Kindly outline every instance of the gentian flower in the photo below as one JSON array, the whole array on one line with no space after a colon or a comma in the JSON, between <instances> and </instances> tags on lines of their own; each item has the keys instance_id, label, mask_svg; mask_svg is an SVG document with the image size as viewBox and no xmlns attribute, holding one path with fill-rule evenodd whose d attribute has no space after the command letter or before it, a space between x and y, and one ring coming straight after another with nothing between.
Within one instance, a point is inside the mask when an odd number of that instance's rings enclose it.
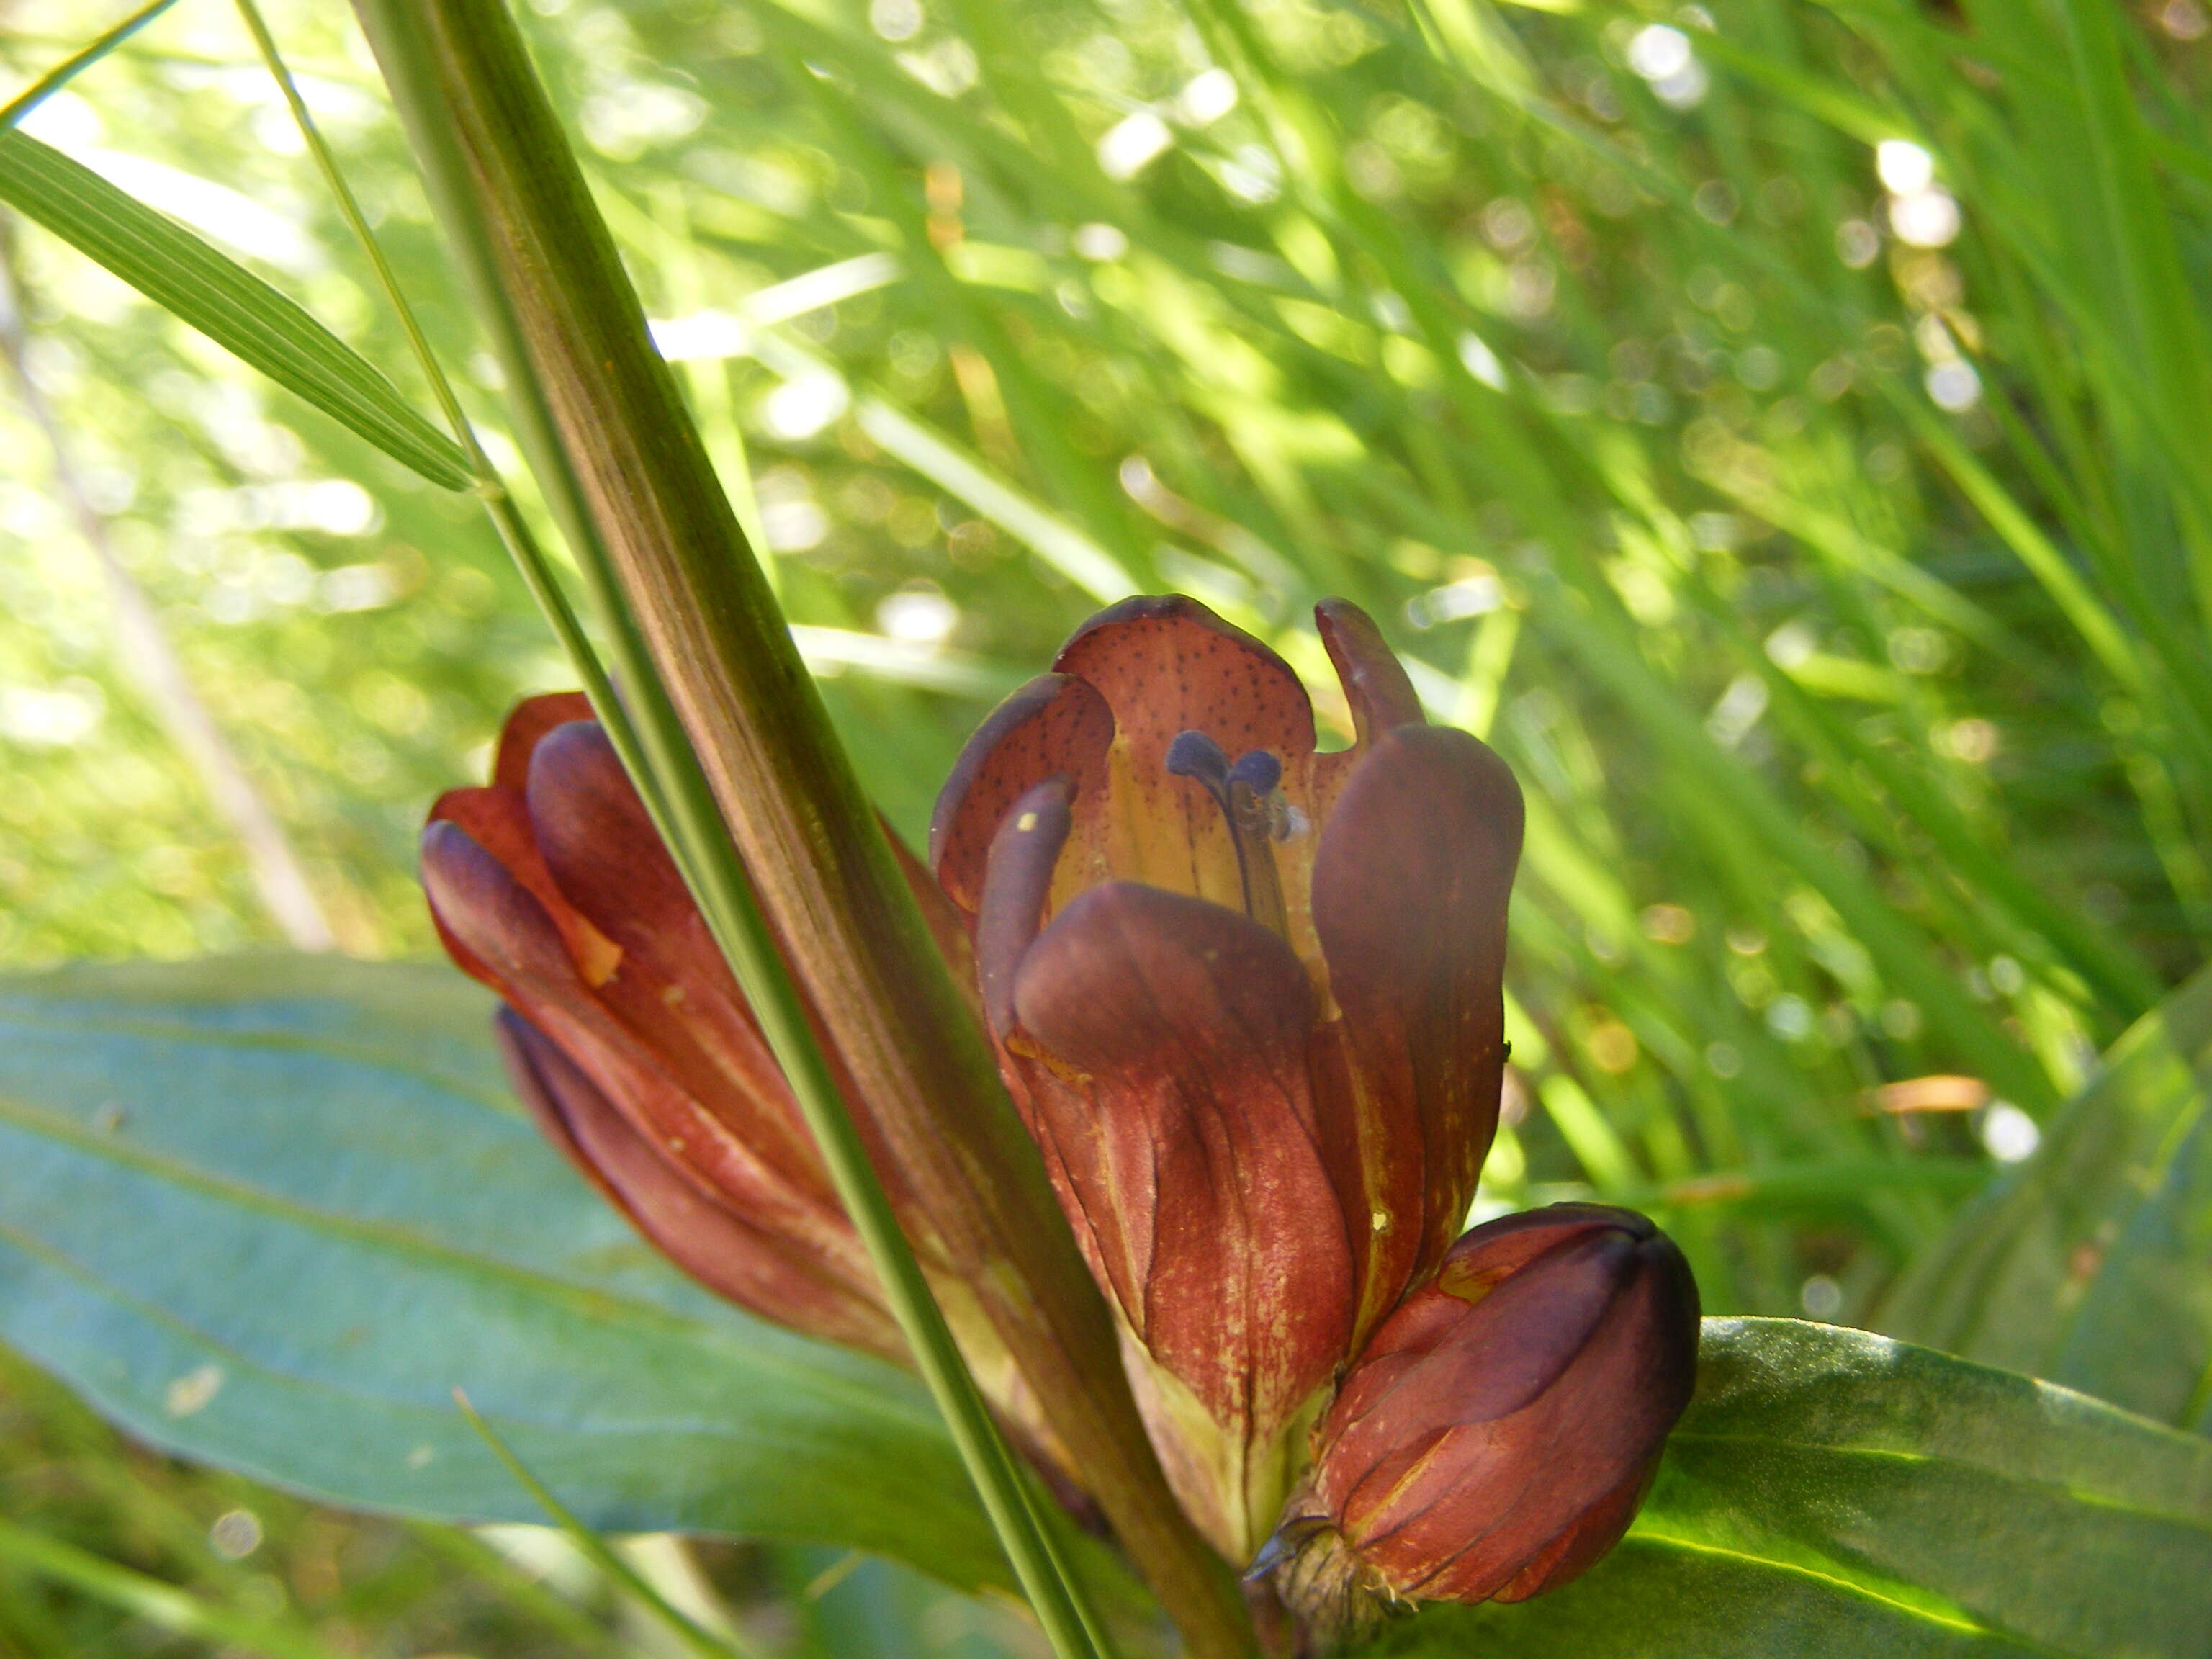
<instances>
[{"instance_id":1,"label":"gentian flower","mask_svg":"<svg viewBox=\"0 0 2212 1659\"><path fill-rule=\"evenodd\" d=\"M1407 1287L1434 1267L1462 1224L1496 1124L1504 1057L1501 984L1506 904L1522 831L1521 793L1504 763L1471 735L1425 726L1407 676L1364 612L1332 600L1316 616L1356 725L1352 748L1320 754L1308 693L1281 657L1191 599L1124 601L1077 630L1048 673L1018 691L985 722L960 758L932 822L931 860L945 892L971 920L984 1008L1009 1086L1039 1143L1069 1220L1120 1317L1127 1366L1157 1449L1185 1509L1223 1553L1242 1565L1271 1532L1340 1368Z\"/></svg>"}]
</instances>

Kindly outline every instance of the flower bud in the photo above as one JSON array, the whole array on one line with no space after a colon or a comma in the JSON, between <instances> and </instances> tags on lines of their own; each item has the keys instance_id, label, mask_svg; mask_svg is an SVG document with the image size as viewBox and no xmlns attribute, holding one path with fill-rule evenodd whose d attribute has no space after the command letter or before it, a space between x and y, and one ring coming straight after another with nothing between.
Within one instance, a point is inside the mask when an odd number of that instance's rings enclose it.
<instances>
[{"instance_id":1,"label":"flower bud","mask_svg":"<svg viewBox=\"0 0 2212 1659\"><path fill-rule=\"evenodd\" d=\"M1695 1284L1679 1249L1644 1216L1601 1206L1568 1204L1503 1218L1468 1232L1447 1253L1437 1273L1378 1328L1316 1431L1315 1469L1261 1559L1285 1603L1324 1640L1343 1639L1398 1600L1520 1601L1571 1580L1601 1557L1625 1533L1656 1468L1665 1437L1690 1401L1700 1316Z\"/></svg>"},{"instance_id":2,"label":"flower bud","mask_svg":"<svg viewBox=\"0 0 2212 1659\"><path fill-rule=\"evenodd\" d=\"M422 876L434 923L453 961L506 1001L498 1031L518 1093L550 1139L669 1259L713 1290L753 1313L811 1335L903 1362L907 1352L868 1260L766 1040L605 735L581 696L561 695L526 700L505 723L489 787L448 791L434 806L422 841ZM987 1397L1060 1491L1077 1484L1028 1386L864 1110L859 1123L904 1228ZM942 931L955 966L965 966L967 942L957 921ZM927 873L909 866L918 900L945 908Z\"/></svg>"},{"instance_id":3,"label":"flower bud","mask_svg":"<svg viewBox=\"0 0 2212 1659\"><path fill-rule=\"evenodd\" d=\"M640 1177L617 1182L602 1164L611 1156L641 1170L636 1153L649 1153L703 1200L679 1231L715 1234L715 1255L745 1240L744 1262L727 1259L708 1279L754 1311L813 1334L849 1341L856 1308L872 1310L867 1348L896 1351L897 1340L859 1239L845 1217L772 1054L602 732L579 696L528 700L506 724L490 787L449 791L434 806L422 838L422 875L434 922L457 964L495 989L527 1023L530 1036L504 1033L520 1091L556 1139L637 1218L648 1208L636 1196ZM817 1314L777 1264L805 1259L824 1295ZM678 1231L668 1224L644 1229L665 1246ZM711 1215L743 1219L738 1231L715 1228ZM683 1252L695 1268L708 1249L696 1242ZM746 1286L778 1287L765 1297L743 1293Z\"/></svg>"}]
</instances>

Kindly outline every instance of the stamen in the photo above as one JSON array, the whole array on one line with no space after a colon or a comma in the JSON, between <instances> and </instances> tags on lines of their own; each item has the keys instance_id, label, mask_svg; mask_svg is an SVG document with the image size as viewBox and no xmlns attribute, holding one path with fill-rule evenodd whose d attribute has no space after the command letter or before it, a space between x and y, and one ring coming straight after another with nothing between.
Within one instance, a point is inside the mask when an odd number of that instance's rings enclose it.
<instances>
[{"instance_id":1,"label":"stamen","mask_svg":"<svg viewBox=\"0 0 2212 1659\"><path fill-rule=\"evenodd\" d=\"M1186 729L1172 740L1164 762L1170 775L1193 778L1206 787L1223 812L1237 856L1243 899L1248 915L1287 937L1287 915L1271 842L1287 834L1288 810L1279 792L1282 767L1279 758L1265 750L1248 750L1231 766L1218 742L1201 732Z\"/></svg>"},{"instance_id":2,"label":"stamen","mask_svg":"<svg viewBox=\"0 0 2212 1659\"><path fill-rule=\"evenodd\" d=\"M1171 741L1165 759L1166 771L1174 775L1190 777L1204 784L1218 800L1224 800L1229 765L1226 755L1215 740L1202 732L1185 729Z\"/></svg>"},{"instance_id":3,"label":"stamen","mask_svg":"<svg viewBox=\"0 0 2212 1659\"><path fill-rule=\"evenodd\" d=\"M1282 768L1279 759L1271 752L1262 750L1252 750L1241 756L1227 773L1227 782L1246 784L1256 793L1264 795L1274 790L1281 781Z\"/></svg>"},{"instance_id":4,"label":"stamen","mask_svg":"<svg viewBox=\"0 0 2212 1659\"><path fill-rule=\"evenodd\" d=\"M1227 814L1237 846L1247 914L1287 938L1287 914L1271 844L1285 832L1285 803L1279 789L1283 768L1279 758L1268 750L1251 750L1239 757L1226 775Z\"/></svg>"}]
</instances>

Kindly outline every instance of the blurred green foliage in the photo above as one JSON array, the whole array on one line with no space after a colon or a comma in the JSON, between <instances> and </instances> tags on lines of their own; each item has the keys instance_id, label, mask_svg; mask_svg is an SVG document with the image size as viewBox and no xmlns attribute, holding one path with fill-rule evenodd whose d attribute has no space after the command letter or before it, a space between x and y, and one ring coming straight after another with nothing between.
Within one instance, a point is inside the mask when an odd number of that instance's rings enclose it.
<instances>
[{"instance_id":1,"label":"blurred green foliage","mask_svg":"<svg viewBox=\"0 0 2212 1659\"><path fill-rule=\"evenodd\" d=\"M1515 911L1515 1090L1484 1203L1595 1194L1650 1207L1691 1249L1711 1309L1871 1319L1899 1266L2084 1077L2096 1051L2201 961L2212 931L2212 496L2203 301L2212 169L2200 0L1712 0L1709 5L1324 0L533 0L532 31L669 353L871 786L910 836L965 730L1091 608L1131 588L1188 590L1282 647L1342 732L1306 607L1332 591L1367 603L1416 661L1434 713L1488 736L1529 788L1531 837ZM343 949L376 956L428 951L410 848L428 800L478 774L509 702L570 679L471 501L428 486L239 366L43 233L13 225L34 380L55 410L91 509L296 848ZM204 952L275 940L234 834L117 656L111 597L55 485L45 434L0 398L0 963ZM234 15L189 0L33 115L28 129L243 258L417 394L420 380ZM473 338L363 48L337 10L271 7L302 88L503 462L495 370ZM16 0L0 55L27 82L104 23L68 0ZM100 1489L120 1540L149 1525L121 1474ZM24 1652L89 1650L9 1631Z\"/></svg>"}]
</instances>

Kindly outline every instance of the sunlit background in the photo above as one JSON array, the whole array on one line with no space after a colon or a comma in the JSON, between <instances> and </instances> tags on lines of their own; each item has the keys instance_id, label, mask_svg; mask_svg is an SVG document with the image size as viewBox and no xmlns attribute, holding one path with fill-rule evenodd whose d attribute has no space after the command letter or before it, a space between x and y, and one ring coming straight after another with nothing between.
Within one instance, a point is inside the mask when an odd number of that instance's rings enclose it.
<instances>
[{"instance_id":1,"label":"sunlit background","mask_svg":"<svg viewBox=\"0 0 2212 1659\"><path fill-rule=\"evenodd\" d=\"M2154 144L2137 162L2163 194L2114 219L2081 181L2097 153L2057 61L1998 4L1249 0L871 0L533 4L528 23L669 358L869 784L911 837L964 732L1090 610L1129 592L1181 588L1276 644L1313 682L1325 728L1346 735L1309 612L1329 592L1370 605L1410 658L1433 715L1487 737L1529 790L1529 845L1515 907L1508 1116L1479 1202L1488 1210L1590 1194L1650 1209L1689 1249L1710 1309L1872 1322L1897 1267L2000 1163L2022 1158L2104 1046L2203 960L2212 930L2212 471L2201 298L2212 163L2203 112L2208 16L2196 0L2112 6ZM480 773L511 701L574 681L472 501L416 479L53 239L5 216L9 373L0 407L0 965L310 945L379 957L430 951L411 849L428 800ZM124 1454L77 1408L17 1367L6 1389L5 1512L222 1597L306 1611L337 1654L598 1652L545 1543L358 1523ZM188 0L30 116L26 129L222 246L429 401L274 85L222 0ZM302 89L502 465L529 491L501 421L497 368L471 331L366 50L337 6L269 9ZM707 1559L763 1643L860 1653L981 1641L949 1601L934 1636L832 1634L803 1587L835 1562L728 1550ZM0 1653L194 1650L15 1567L0 1548ZM0 11L9 84L27 83L122 9L23 0Z\"/></svg>"}]
</instances>

